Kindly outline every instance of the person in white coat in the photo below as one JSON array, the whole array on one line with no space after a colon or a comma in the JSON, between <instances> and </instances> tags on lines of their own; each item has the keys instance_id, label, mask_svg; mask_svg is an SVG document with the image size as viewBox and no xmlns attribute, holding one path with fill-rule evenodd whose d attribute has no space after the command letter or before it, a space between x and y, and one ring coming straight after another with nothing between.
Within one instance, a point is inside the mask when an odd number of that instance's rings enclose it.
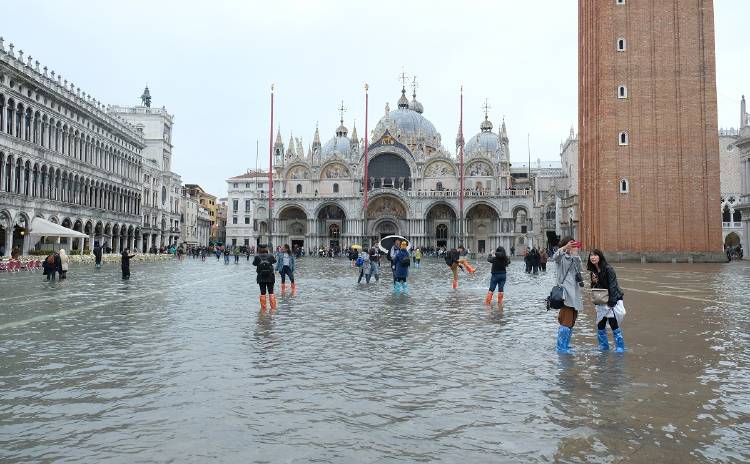
<instances>
[{"instance_id":1,"label":"person in white coat","mask_svg":"<svg viewBox=\"0 0 750 464\"><path fill-rule=\"evenodd\" d=\"M59 253L60 259L60 279L62 280L67 278L67 272L69 268L69 264L70 260L69 256L67 256L65 249L60 249Z\"/></svg>"}]
</instances>

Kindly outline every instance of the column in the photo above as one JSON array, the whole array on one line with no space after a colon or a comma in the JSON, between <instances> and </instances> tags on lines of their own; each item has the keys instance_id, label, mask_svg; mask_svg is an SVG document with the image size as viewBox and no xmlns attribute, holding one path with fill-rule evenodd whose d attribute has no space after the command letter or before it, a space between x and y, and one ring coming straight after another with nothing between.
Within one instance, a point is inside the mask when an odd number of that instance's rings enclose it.
<instances>
[{"instance_id":1,"label":"column","mask_svg":"<svg viewBox=\"0 0 750 464\"><path fill-rule=\"evenodd\" d=\"M120 235L113 235L112 240L112 252L115 253L119 253L120 251Z\"/></svg>"},{"instance_id":2,"label":"column","mask_svg":"<svg viewBox=\"0 0 750 464\"><path fill-rule=\"evenodd\" d=\"M11 254L12 249L13 229L14 229L13 224L10 224L5 230L5 257L9 257Z\"/></svg>"}]
</instances>

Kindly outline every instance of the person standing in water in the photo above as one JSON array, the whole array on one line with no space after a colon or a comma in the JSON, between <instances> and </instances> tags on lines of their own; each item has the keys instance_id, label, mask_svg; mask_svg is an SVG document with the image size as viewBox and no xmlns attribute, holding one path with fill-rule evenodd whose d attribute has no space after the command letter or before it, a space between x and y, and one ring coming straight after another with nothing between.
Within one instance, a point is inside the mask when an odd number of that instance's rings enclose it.
<instances>
[{"instance_id":1,"label":"person standing in water","mask_svg":"<svg viewBox=\"0 0 750 464\"><path fill-rule=\"evenodd\" d=\"M606 331L607 322L612 330L616 352L625 352L624 339L620 325L626 312L623 302L624 293L619 286L614 268L608 264L601 250L595 248L588 257L587 269L590 273L592 288L607 289L608 293L608 300L606 304L596 305L599 348L603 351L609 350L608 337Z\"/></svg>"},{"instance_id":2,"label":"person standing in water","mask_svg":"<svg viewBox=\"0 0 750 464\"><path fill-rule=\"evenodd\" d=\"M130 259L136 256L135 255L131 255L128 248L125 248L121 254L121 265L122 279L127 281L130 277Z\"/></svg>"},{"instance_id":3,"label":"person standing in water","mask_svg":"<svg viewBox=\"0 0 750 464\"><path fill-rule=\"evenodd\" d=\"M275 276L273 264L276 263L275 257L269 253L267 245L258 246L258 254L256 254L252 263L256 268L257 276L256 281L260 289L260 297L259 297L261 309L263 311L267 310L266 294L268 294L271 309L274 310L277 308L277 301L274 292Z\"/></svg>"},{"instance_id":4,"label":"person standing in water","mask_svg":"<svg viewBox=\"0 0 750 464\"><path fill-rule=\"evenodd\" d=\"M578 311L583 309L581 286L583 282L578 283L577 278L581 269L581 260L578 254L579 243L571 237L566 237L561 240L559 248L553 258L557 265L556 270L556 283L563 287L564 303L558 314L558 320L559 324L557 342L557 353L570 354L569 344L572 334L572 329L577 319Z\"/></svg>"},{"instance_id":5,"label":"person standing in water","mask_svg":"<svg viewBox=\"0 0 750 464\"><path fill-rule=\"evenodd\" d=\"M95 268L101 268L102 262L102 248L99 244L99 242L96 242L93 251L95 258Z\"/></svg>"},{"instance_id":6,"label":"person standing in water","mask_svg":"<svg viewBox=\"0 0 750 464\"><path fill-rule=\"evenodd\" d=\"M296 285L294 277L295 265L295 258L288 244L283 245L283 250L279 255L276 265L276 271L279 272L281 279L281 294L284 295L286 288L285 278L288 276L290 281L291 291L292 295L296 294Z\"/></svg>"},{"instance_id":7,"label":"person standing in water","mask_svg":"<svg viewBox=\"0 0 750 464\"><path fill-rule=\"evenodd\" d=\"M419 269L422 257L422 253L421 248L416 248L414 254L415 268Z\"/></svg>"},{"instance_id":8,"label":"person standing in water","mask_svg":"<svg viewBox=\"0 0 750 464\"><path fill-rule=\"evenodd\" d=\"M394 292L397 293L400 291L404 293L408 293L407 279L408 277L408 270L410 263L410 257L407 249L408 245L407 242L401 242L400 249L396 254L393 260L395 282L394 283Z\"/></svg>"},{"instance_id":9,"label":"person standing in water","mask_svg":"<svg viewBox=\"0 0 750 464\"><path fill-rule=\"evenodd\" d=\"M485 304L490 305L492 302L495 289L498 291L497 299L498 305L502 305L504 296L504 286L506 282L506 267L510 264L510 260L507 255L503 246L496 248L495 254L488 257L487 261L492 264L491 275L491 279L488 293L485 300Z\"/></svg>"},{"instance_id":10,"label":"person standing in water","mask_svg":"<svg viewBox=\"0 0 750 464\"><path fill-rule=\"evenodd\" d=\"M396 279L396 271L394 261L395 257L400 251L402 243L400 239L395 239L393 245L386 256L389 261L393 276L393 281L395 285Z\"/></svg>"},{"instance_id":11,"label":"person standing in water","mask_svg":"<svg viewBox=\"0 0 750 464\"><path fill-rule=\"evenodd\" d=\"M476 271L463 256L462 256L465 250L463 246L460 246L456 249L452 249L445 253L445 259L444 257L446 263L450 268L452 272L452 287L454 290L458 288L458 268L464 269L472 274Z\"/></svg>"}]
</instances>

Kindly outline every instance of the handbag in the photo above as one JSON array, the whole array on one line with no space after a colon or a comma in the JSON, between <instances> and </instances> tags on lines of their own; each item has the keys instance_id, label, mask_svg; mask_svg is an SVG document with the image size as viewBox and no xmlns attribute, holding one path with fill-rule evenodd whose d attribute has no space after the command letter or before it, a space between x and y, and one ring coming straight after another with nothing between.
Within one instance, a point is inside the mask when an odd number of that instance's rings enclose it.
<instances>
[{"instance_id":1,"label":"handbag","mask_svg":"<svg viewBox=\"0 0 750 464\"><path fill-rule=\"evenodd\" d=\"M595 305L604 305L608 303L609 297L609 293L608 289L596 288L592 288L592 303Z\"/></svg>"},{"instance_id":2,"label":"handbag","mask_svg":"<svg viewBox=\"0 0 750 464\"><path fill-rule=\"evenodd\" d=\"M552 309L561 309L564 305L564 289L561 284L564 282L571 267L574 267L572 262L571 265L565 273L562 280L555 285L552 289L548 297L546 302L547 310Z\"/></svg>"}]
</instances>

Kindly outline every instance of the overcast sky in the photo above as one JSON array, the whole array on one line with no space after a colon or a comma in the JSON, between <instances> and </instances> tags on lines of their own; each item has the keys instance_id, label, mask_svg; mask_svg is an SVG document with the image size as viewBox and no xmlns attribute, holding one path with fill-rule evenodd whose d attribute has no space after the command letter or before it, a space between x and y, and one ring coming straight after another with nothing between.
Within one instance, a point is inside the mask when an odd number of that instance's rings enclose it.
<instances>
[{"instance_id":1,"label":"overcast sky","mask_svg":"<svg viewBox=\"0 0 750 464\"><path fill-rule=\"evenodd\" d=\"M512 162L527 160L527 133L531 136L532 159L559 160L559 145L577 119L577 0L500 1L286 1L149 1L29 0L3 3L1 35L9 41L105 104L137 105L145 83L150 86L153 107L165 106L175 117L173 167L185 183L197 183L216 195L226 195L226 179L256 165L256 139L260 146L260 168L268 167L270 83L276 83L276 120L286 145L292 132L308 147L318 121L323 143L333 135L339 119L337 108L344 101L346 125L350 130L355 119L360 137L364 136L364 82L370 84L370 129L383 114L386 101L395 109L401 86L398 77L402 70L418 79L417 99L425 106L424 114L437 128L447 149L453 151L459 116L459 86L464 85L465 138L479 131L485 97L490 102L490 118L497 128L504 115L508 127ZM736 127L739 122L739 101L742 93L750 92L750 64L746 32L750 9L750 0L715 0L719 127Z\"/></svg>"}]
</instances>

